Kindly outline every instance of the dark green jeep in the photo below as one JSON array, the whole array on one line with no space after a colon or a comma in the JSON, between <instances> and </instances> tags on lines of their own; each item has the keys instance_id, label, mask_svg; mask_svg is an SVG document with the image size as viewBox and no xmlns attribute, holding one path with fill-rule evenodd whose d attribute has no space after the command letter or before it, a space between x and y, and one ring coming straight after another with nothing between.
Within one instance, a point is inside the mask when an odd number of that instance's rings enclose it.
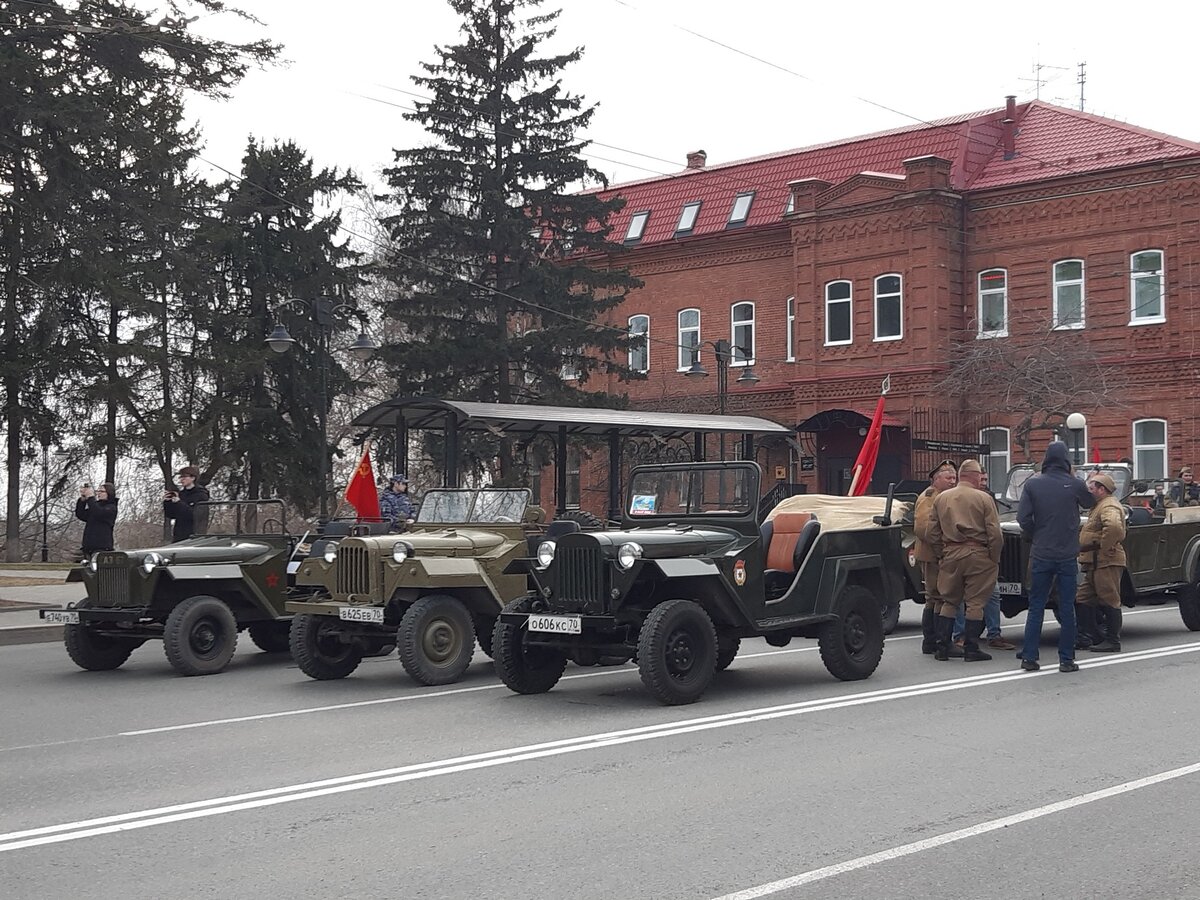
<instances>
[{"instance_id":1,"label":"dark green jeep","mask_svg":"<svg viewBox=\"0 0 1200 900\"><path fill-rule=\"evenodd\" d=\"M757 512L761 471L752 461L640 466L631 473L620 530L569 534L542 542L528 564L536 589L505 607L494 629L492 650L498 673L509 688L518 693L545 692L558 682L568 660L637 661L645 687L664 704L683 704L698 700L717 672L732 663L742 637L763 636L773 646L784 646L794 637L817 638L825 667L839 680L869 678L881 660L884 639L880 608L903 599L901 529L883 516L863 518L862 499L799 495L784 501L759 524Z\"/></svg>"},{"instance_id":2,"label":"dark green jeep","mask_svg":"<svg viewBox=\"0 0 1200 900\"><path fill-rule=\"evenodd\" d=\"M239 631L247 629L254 644L266 652L287 652L290 617L283 609L286 599L298 592L293 583L302 541L287 532L282 500L202 503L208 515L205 533L180 542L147 549L102 551L68 574L67 581L82 581L87 597L63 609L41 610L42 620L64 624L64 640L69 657L84 670L110 670L121 666L136 648L149 639L162 639L168 662L183 675L205 675L223 671L233 655Z\"/></svg>"}]
</instances>

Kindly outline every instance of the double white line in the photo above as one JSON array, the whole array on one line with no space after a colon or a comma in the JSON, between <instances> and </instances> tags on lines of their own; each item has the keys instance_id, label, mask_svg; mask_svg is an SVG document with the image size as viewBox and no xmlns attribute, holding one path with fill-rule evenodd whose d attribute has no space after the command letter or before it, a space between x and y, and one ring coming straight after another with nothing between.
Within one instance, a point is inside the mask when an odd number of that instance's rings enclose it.
<instances>
[{"instance_id":1,"label":"double white line","mask_svg":"<svg viewBox=\"0 0 1200 900\"><path fill-rule=\"evenodd\" d=\"M1 834L0 852L10 851L227 814L327 796L501 766L521 762L812 713L885 702L1050 675L1059 676L1056 668L1033 673L1020 671L994 672L936 682L865 692L846 697L810 700L504 749L169 806ZM1085 663L1087 669L1200 652L1200 642L1127 653Z\"/></svg>"}]
</instances>

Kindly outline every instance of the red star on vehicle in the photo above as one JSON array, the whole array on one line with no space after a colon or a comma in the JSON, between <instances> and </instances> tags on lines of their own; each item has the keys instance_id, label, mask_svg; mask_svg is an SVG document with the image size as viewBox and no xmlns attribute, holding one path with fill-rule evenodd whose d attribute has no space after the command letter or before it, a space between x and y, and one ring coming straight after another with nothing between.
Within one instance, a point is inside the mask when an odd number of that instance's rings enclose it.
<instances>
[{"instance_id":1,"label":"red star on vehicle","mask_svg":"<svg viewBox=\"0 0 1200 900\"><path fill-rule=\"evenodd\" d=\"M272 572L267 574L265 580L267 587L273 589L277 587L279 580L278 574Z\"/></svg>"}]
</instances>

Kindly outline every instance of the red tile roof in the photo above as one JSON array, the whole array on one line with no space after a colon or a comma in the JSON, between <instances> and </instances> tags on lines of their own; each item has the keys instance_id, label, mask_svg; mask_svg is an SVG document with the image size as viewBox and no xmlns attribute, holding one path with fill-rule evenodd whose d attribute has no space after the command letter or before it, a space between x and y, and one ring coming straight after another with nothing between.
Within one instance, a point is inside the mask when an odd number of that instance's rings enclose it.
<instances>
[{"instance_id":1,"label":"red tile roof","mask_svg":"<svg viewBox=\"0 0 1200 900\"><path fill-rule=\"evenodd\" d=\"M898 129L826 143L614 186L601 192L603 196L624 195L628 204L614 220L614 239L623 239L631 217L638 212L651 211L639 246L672 240L684 204L701 201L703 205L690 236L725 231L734 199L740 192L756 192L745 228L778 223L788 205L790 181L813 178L837 184L864 171L904 175L903 160L933 154L951 161L951 185L959 191L996 187L1171 158L1200 155L1200 145L1112 120L1035 101L1016 108L1015 158L1006 161L1001 147L1003 108L952 117Z\"/></svg>"}]
</instances>

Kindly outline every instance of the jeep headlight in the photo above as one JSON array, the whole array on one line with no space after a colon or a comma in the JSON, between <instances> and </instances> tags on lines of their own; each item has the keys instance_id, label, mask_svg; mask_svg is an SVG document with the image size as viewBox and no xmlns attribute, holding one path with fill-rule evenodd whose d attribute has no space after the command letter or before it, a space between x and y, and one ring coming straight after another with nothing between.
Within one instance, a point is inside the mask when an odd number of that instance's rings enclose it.
<instances>
[{"instance_id":1,"label":"jeep headlight","mask_svg":"<svg viewBox=\"0 0 1200 900\"><path fill-rule=\"evenodd\" d=\"M554 559L556 547L556 543L550 539L542 542L538 547L536 556L539 567L543 569L547 568Z\"/></svg>"},{"instance_id":2,"label":"jeep headlight","mask_svg":"<svg viewBox=\"0 0 1200 900\"><path fill-rule=\"evenodd\" d=\"M337 544L332 542L326 545L323 551L323 558L325 562L331 564L336 560L337 554Z\"/></svg>"},{"instance_id":3,"label":"jeep headlight","mask_svg":"<svg viewBox=\"0 0 1200 900\"><path fill-rule=\"evenodd\" d=\"M396 564L404 563L409 557L414 555L413 547L403 542L398 542L393 545L392 552L392 559Z\"/></svg>"},{"instance_id":4,"label":"jeep headlight","mask_svg":"<svg viewBox=\"0 0 1200 900\"><path fill-rule=\"evenodd\" d=\"M624 570L629 570L637 560L643 557L643 549L641 545L635 542L628 542L621 545L618 550L617 558L617 562L620 568Z\"/></svg>"},{"instance_id":5,"label":"jeep headlight","mask_svg":"<svg viewBox=\"0 0 1200 900\"><path fill-rule=\"evenodd\" d=\"M87 567L90 572L95 573L98 571L98 554L93 553L87 561Z\"/></svg>"},{"instance_id":6,"label":"jeep headlight","mask_svg":"<svg viewBox=\"0 0 1200 900\"><path fill-rule=\"evenodd\" d=\"M158 566L166 562L166 558L155 552L149 552L143 559L141 565L144 572L148 575Z\"/></svg>"}]
</instances>

